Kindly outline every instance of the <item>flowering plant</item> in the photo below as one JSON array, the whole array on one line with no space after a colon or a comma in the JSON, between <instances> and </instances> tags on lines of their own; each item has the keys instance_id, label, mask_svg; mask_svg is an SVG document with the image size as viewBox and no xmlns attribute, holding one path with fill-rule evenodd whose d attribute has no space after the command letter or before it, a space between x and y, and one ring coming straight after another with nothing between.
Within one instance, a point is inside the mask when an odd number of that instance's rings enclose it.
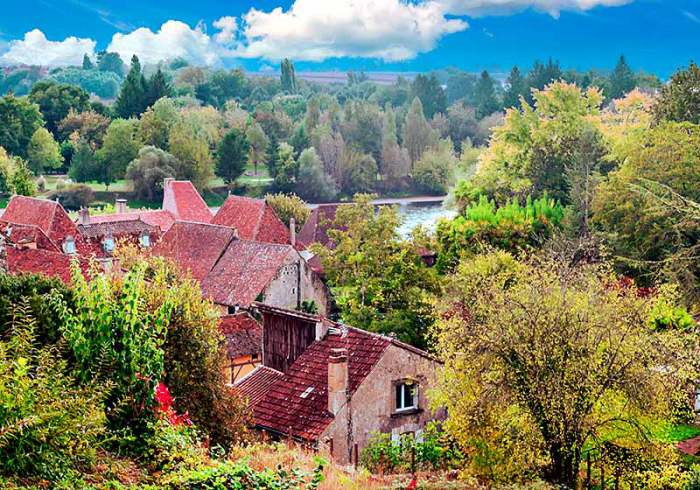
<instances>
[{"instance_id":1,"label":"flowering plant","mask_svg":"<svg viewBox=\"0 0 700 490\"><path fill-rule=\"evenodd\" d=\"M160 417L166 419L171 425L178 426L192 426L192 422L189 418L188 412L178 415L173 408L173 399L166 385L161 382L155 387L155 399L157 403L157 410Z\"/></svg>"}]
</instances>

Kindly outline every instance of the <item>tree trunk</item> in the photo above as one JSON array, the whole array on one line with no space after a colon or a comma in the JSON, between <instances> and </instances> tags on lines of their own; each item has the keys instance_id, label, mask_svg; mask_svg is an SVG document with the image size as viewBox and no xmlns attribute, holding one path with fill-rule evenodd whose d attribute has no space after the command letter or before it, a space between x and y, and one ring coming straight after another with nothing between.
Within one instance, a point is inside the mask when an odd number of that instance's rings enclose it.
<instances>
[{"instance_id":1,"label":"tree trunk","mask_svg":"<svg viewBox=\"0 0 700 490\"><path fill-rule=\"evenodd\" d=\"M552 466L550 478L553 483L563 485L567 488L573 489L577 488L580 450L573 448L562 448L560 444L555 444L550 447L549 451L552 462Z\"/></svg>"}]
</instances>

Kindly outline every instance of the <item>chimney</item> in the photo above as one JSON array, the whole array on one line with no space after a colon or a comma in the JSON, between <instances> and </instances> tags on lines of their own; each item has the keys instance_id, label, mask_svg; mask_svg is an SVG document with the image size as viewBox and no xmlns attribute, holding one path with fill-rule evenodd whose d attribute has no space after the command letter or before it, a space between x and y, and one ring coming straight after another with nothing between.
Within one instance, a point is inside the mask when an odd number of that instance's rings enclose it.
<instances>
[{"instance_id":1,"label":"chimney","mask_svg":"<svg viewBox=\"0 0 700 490\"><path fill-rule=\"evenodd\" d=\"M328 411L335 416L347 402L349 378L348 363L348 354L347 349L332 349L331 354L328 360Z\"/></svg>"},{"instance_id":2,"label":"chimney","mask_svg":"<svg viewBox=\"0 0 700 490\"><path fill-rule=\"evenodd\" d=\"M117 214L122 214L127 212L127 203L126 199L116 199L116 206Z\"/></svg>"},{"instance_id":3,"label":"chimney","mask_svg":"<svg viewBox=\"0 0 700 490\"><path fill-rule=\"evenodd\" d=\"M172 178L164 178L163 187L164 191L169 188L170 183L174 181L176 179Z\"/></svg>"},{"instance_id":4,"label":"chimney","mask_svg":"<svg viewBox=\"0 0 700 490\"><path fill-rule=\"evenodd\" d=\"M89 209L85 207L83 207L83 208L79 210L79 221L81 225L86 226L84 227L90 226L90 216Z\"/></svg>"},{"instance_id":5,"label":"chimney","mask_svg":"<svg viewBox=\"0 0 700 490\"><path fill-rule=\"evenodd\" d=\"M296 236L295 223L295 219L291 217L289 227L290 233L290 237L291 245L294 246L296 245Z\"/></svg>"}]
</instances>

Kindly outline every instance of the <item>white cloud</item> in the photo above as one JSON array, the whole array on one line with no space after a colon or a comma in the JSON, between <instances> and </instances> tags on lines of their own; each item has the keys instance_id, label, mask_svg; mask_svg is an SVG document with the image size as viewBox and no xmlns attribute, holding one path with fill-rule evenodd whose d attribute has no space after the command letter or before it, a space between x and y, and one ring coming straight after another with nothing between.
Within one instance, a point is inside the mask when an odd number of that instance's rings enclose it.
<instances>
[{"instance_id":1,"label":"white cloud","mask_svg":"<svg viewBox=\"0 0 700 490\"><path fill-rule=\"evenodd\" d=\"M56 66L81 65L83 56L86 52L89 56L93 56L96 42L90 39L84 38L69 37L62 41L49 41L41 30L35 29L26 33L23 40L14 40L7 43L7 50L0 58L0 64L28 64Z\"/></svg>"},{"instance_id":2,"label":"white cloud","mask_svg":"<svg viewBox=\"0 0 700 490\"><path fill-rule=\"evenodd\" d=\"M116 33L107 49L107 51L119 53L123 60L127 63L135 53L142 63L153 63L166 59L181 57L194 64L207 65L217 65L220 61L218 48L200 25L193 29L183 22L171 20L163 24L156 33L147 28L139 28L127 34Z\"/></svg>"},{"instance_id":3,"label":"white cloud","mask_svg":"<svg viewBox=\"0 0 700 490\"><path fill-rule=\"evenodd\" d=\"M608 7L621 6L632 2L635 0L439 0L445 12L454 15L465 15L476 17L491 15L507 15L531 8L537 11L550 14L553 18L558 18L561 11L568 11L583 12L599 6Z\"/></svg>"},{"instance_id":4,"label":"white cloud","mask_svg":"<svg viewBox=\"0 0 700 490\"><path fill-rule=\"evenodd\" d=\"M414 58L418 53L432 51L443 36L469 28L463 20L446 18L441 5L434 1L418 3L408 3L402 0L357 0L350 2L339 0L296 0L286 12L281 7L266 13L254 8L242 17L242 27L238 41L231 46L231 53L244 58L262 58L272 61L278 61L286 57L299 61L320 61L333 57L357 57L380 58L390 62Z\"/></svg>"},{"instance_id":5,"label":"white cloud","mask_svg":"<svg viewBox=\"0 0 700 490\"><path fill-rule=\"evenodd\" d=\"M213 23L214 27L221 31L214 35L214 41L223 44L232 42L235 38L238 28L237 17L227 16L221 18Z\"/></svg>"}]
</instances>

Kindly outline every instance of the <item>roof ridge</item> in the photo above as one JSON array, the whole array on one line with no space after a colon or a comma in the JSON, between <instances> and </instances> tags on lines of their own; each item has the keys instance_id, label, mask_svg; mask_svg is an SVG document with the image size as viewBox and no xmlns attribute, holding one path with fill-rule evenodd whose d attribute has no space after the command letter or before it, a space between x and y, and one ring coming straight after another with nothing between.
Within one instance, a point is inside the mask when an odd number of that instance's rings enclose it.
<instances>
[{"instance_id":1,"label":"roof ridge","mask_svg":"<svg viewBox=\"0 0 700 490\"><path fill-rule=\"evenodd\" d=\"M253 239L257 239L263 219L266 208L269 204L265 201L263 201L263 205L261 207L255 229L253 233Z\"/></svg>"}]
</instances>

